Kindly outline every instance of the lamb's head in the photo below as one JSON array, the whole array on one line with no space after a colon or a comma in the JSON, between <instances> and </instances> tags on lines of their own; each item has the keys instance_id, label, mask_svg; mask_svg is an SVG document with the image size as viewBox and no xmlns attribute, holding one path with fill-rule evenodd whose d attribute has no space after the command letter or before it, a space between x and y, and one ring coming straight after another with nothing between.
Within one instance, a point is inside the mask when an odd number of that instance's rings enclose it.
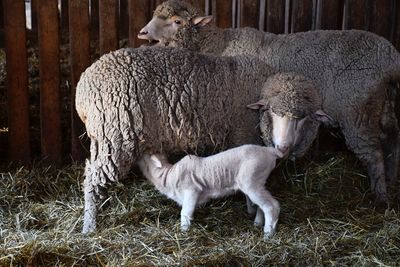
<instances>
[{"instance_id":1,"label":"lamb's head","mask_svg":"<svg viewBox=\"0 0 400 267\"><path fill-rule=\"evenodd\" d=\"M331 118L321 110L322 100L313 82L303 76L293 73L278 73L268 78L262 89L261 96L261 100L256 103L248 105L249 108L260 110L260 128L263 140L266 145L274 146L287 156L290 152L291 157L299 157L303 155L309 147L316 136L321 121L325 121Z\"/></svg>"},{"instance_id":2,"label":"lamb's head","mask_svg":"<svg viewBox=\"0 0 400 267\"><path fill-rule=\"evenodd\" d=\"M138 35L138 38L148 40L150 44L160 46L167 46L178 31L183 28L190 28L196 25L204 24L206 21L211 21L211 17L207 20L204 19L208 17L201 17L202 13L200 10L186 2L177 0L170 0L158 5L149 23L141 29Z\"/></svg>"},{"instance_id":3,"label":"lamb's head","mask_svg":"<svg viewBox=\"0 0 400 267\"><path fill-rule=\"evenodd\" d=\"M166 156L167 155L161 154L144 154L140 159L138 162L138 165L144 176L150 180L158 178L165 168L170 166L170 164Z\"/></svg>"}]
</instances>

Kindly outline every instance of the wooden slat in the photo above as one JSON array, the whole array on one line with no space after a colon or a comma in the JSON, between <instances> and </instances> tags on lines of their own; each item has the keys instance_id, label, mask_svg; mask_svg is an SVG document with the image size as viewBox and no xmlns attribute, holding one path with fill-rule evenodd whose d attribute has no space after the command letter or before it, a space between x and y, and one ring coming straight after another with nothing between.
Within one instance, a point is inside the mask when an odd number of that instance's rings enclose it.
<instances>
[{"instance_id":1,"label":"wooden slat","mask_svg":"<svg viewBox=\"0 0 400 267\"><path fill-rule=\"evenodd\" d=\"M400 3L398 2L396 2L395 13L395 17L394 34L394 38L393 42L395 45L398 51L400 51Z\"/></svg>"},{"instance_id":2,"label":"wooden slat","mask_svg":"<svg viewBox=\"0 0 400 267\"><path fill-rule=\"evenodd\" d=\"M90 0L90 32L92 41L93 40L97 40L99 37L99 1L101 0ZM88 1L89 1L89 0L85 0Z\"/></svg>"},{"instance_id":3,"label":"wooden slat","mask_svg":"<svg viewBox=\"0 0 400 267\"><path fill-rule=\"evenodd\" d=\"M367 4L366 6L368 0L348 0L348 19L347 17L348 25L348 29L358 29L365 30L367 26L366 20L368 16L367 8Z\"/></svg>"},{"instance_id":4,"label":"wooden slat","mask_svg":"<svg viewBox=\"0 0 400 267\"><path fill-rule=\"evenodd\" d=\"M9 159L12 161L20 161L25 163L30 160L30 150L29 119L28 87L27 64L26 35L25 6L24 0L4 0L4 15L5 41L7 80L8 124L9 130Z\"/></svg>"},{"instance_id":5,"label":"wooden slat","mask_svg":"<svg viewBox=\"0 0 400 267\"><path fill-rule=\"evenodd\" d=\"M0 30L4 28L4 18L3 20L4 16L3 3L3 0L0 0Z\"/></svg>"},{"instance_id":6,"label":"wooden slat","mask_svg":"<svg viewBox=\"0 0 400 267\"><path fill-rule=\"evenodd\" d=\"M61 28L63 32L68 32L69 22L68 4L68 0L61 0L61 17L60 21L61 25Z\"/></svg>"},{"instance_id":7,"label":"wooden slat","mask_svg":"<svg viewBox=\"0 0 400 267\"><path fill-rule=\"evenodd\" d=\"M279 0L268 0L267 5L266 26L267 31L273 33L284 33L285 23L284 25L285 15L285 1Z\"/></svg>"},{"instance_id":8,"label":"wooden slat","mask_svg":"<svg viewBox=\"0 0 400 267\"><path fill-rule=\"evenodd\" d=\"M293 0L292 19L291 28L291 32L298 32L307 31L312 29L313 7L313 0Z\"/></svg>"},{"instance_id":9,"label":"wooden slat","mask_svg":"<svg viewBox=\"0 0 400 267\"><path fill-rule=\"evenodd\" d=\"M119 3L119 35L122 40L122 38L126 38L130 35L128 35L129 31L129 21L128 4L128 0L120 0Z\"/></svg>"},{"instance_id":10,"label":"wooden slat","mask_svg":"<svg viewBox=\"0 0 400 267\"><path fill-rule=\"evenodd\" d=\"M117 29L118 21L118 3L114 0L101 0L99 7L99 31L100 51L100 55L107 53L114 50L118 49L118 27Z\"/></svg>"},{"instance_id":11,"label":"wooden slat","mask_svg":"<svg viewBox=\"0 0 400 267\"><path fill-rule=\"evenodd\" d=\"M52 0L41 0L37 3L38 23L38 37L39 51L40 73L40 108L41 130L41 153L47 163L54 164L60 164L62 159L61 150L62 139L61 134L60 94L59 90L60 86L59 51L59 22L57 1Z\"/></svg>"},{"instance_id":12,"label":"wooden slat","mask_svg":"<svg viewBox=\"0 0 400 267\"><path fill-rule=\"evenodd\" d=\"M221 28L229 28L233 26L232 23L232 0L226 0L222 1L212 0L212 14L214 18L214 21L215 25Z\"/></svg>"},{"instance_id":13,"label":"wooden slat","mask_svg":"<svg viewBox=\"0 0 400 267\"><path fill-rule=\"evenodd\" d=\"M392 0L370 0L369 3L370 17L369 30L388 39L390 38L391 22Z\"/></svg>"},{"instance_id":14,"label":"wooden slat","mask_svg":"<svg viewBox=\"0 0 400 267\"><path fill-rule=\"evenodd\" d=\"M146 0L129 0L129 8L128 6L129 12L129 44L133 47L137 47L147 42L144 40L137 39L137 35L142 28L146 25L151 18L150 11L150 2Z\"/></svg>"},{"instance_id":15,"label":"wooden slat","mask_svg":"<svg viewBox=\"0 0 400 267\"><path fill-rule=\"evenodd\" d=\"M32 31L36 32L37 30L37 10L38 2L42 0L31 0L31 19L32 27Z\"/></svg>"},{"instance_id":16,"label":"wooden slat","mask_svg":"<svg viewBox=\"0 0 400 267\"><path fill-rule=\"evenodd\" d=\"M75 89L81 74L90 64L89 21L89 5L88 0L69 0L69 17L70 53L71 75L72 84L71 97L71 119L72 149L71 153L74 160L83 160L84 155L81 143L78 137L85 131L82 123L75 110Z\"/></svg>"},{"instance_id":17,"label":"wooden slat","mask_svg":"<svg viewBox=\"0 0 400 267\"><path fill-rule=\"evenodd\" d=\"M318 0L320 1L322 6L321 11L320 17L321 21L320 29L341 29L342 27L343 13L344 2L341 0Z\"/></svg>"},{"instance_id":18,"label":"wooden slat","mask_svg":"<svg viewBox=\"0 0 400 267\"><path fill-rule=\"evenodd\" d=\"M259 0L240 0L239 5L240 3L240 27L249 27L258 28L259 24L259 20L260 2Z\"/></svg>"}]
</instances>

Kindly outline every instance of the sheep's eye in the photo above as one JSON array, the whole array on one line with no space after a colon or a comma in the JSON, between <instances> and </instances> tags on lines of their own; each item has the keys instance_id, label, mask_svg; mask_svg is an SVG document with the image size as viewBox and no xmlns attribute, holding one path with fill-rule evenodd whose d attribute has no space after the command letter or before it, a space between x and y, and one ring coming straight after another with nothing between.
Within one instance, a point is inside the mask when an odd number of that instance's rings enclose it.
<instances>
[{"instance_id":1,"label":"sheep's eye","mask_svg":"<svg viewBox=\"0 0 400 267\"><path fill-rule=\"evenodd\" d=\"M181 23L181 21L179 20L175 20L174 23L178 25L182 24Z\"/></svg>"}]
</instances>

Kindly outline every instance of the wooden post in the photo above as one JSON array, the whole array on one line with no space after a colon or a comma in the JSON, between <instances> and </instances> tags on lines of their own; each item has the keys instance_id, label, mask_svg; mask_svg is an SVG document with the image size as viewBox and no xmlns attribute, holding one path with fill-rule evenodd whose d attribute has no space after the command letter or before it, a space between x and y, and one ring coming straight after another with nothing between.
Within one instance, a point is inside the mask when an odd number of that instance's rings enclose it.
<instances>
[{"instance_id":1,"label":"wooden post","mask_svg":"<svg viewBox=\"0 0 400 267\"><path fill-rule=\"evenodd\" d=\"M99 37L99 1L103 1L101 0L90 0L90 35L92 40L97 40Z\"/></svg>"},{"instance_id":2,"label":"wooden post","mask_svg":"<svg viewBox=\"0 0 400 267\"><path fill-rule=\"evenodd\" d=\"M89 11L89 5L88 0L69 0L69 17L70 51L71 77L72 82L71 99L71 119L72 149L71 153L74 160L84 160L84 154L79 137L84 131L83 124L77 114L75 107L75 89L81 74L90 64L90 54Z\"/></svg>"},{"instance_id":3,"label":"wooden post","mask_svg":"<svg viewBox=\"0 0 400 267\"><path fill-rule=\"evenodd\" d=\"M19 161L25 163L30 162L30 145L29 122L28 84L27 67L26 33L25 4L24 0L4 0L4 19L5 41L7 80L8 125L9 129L9 159L15 162Z\"/></svg>"},{"instance_id":4,"label":"wooden post","mask_svg":"<svg viewBox=\"0 0 400 267\"><path fill-rule=\"evenodd\" d=\"M128 4L128 0L120 0L119 3L119 35L121 39L123 38L127 38L129 35L129 21Z\"/></svg>"},{"instance_id":5,"label":"wooden post","mask_svg":"<svg viewBox=\"0 0 400 267\"><path fill-rule=\"evenodd\" d=\"M40 108L41 130L41 149L42 155L47 163L60 165L62 160L61 149L62 140L61 135L60 93L59 44L59 22L57 1L52 0L41 0L37 2L38 25L38 37L39 51L40 73Z\"/></svg>"},{"instance_id":6,"label":"wooden post","mask_svg":"<svg viewBox=\"0 0 400 267\"><path fill-rule=\"evenodd\" d=\"M320 16L321 24L318 28L323 29L342 29L343 11L344 5L344 1L342 0L318 0L320 1L322 6L321 8L321 12Z\"/></svg>"},{"instance_id":7,"label":"wooden post","mask_svg":"<svg viewBox=\"0 0 400 267\"><path fill-rule=\"evenodd\" d=\"M312 26L313 18L313 1L311 0L293 0L292 18L291 25L291 32L301 32L311 30L313 25Z\"/></svg>"},{"instance_id":8,"label":"wooden post","mask_svg":"<svg viewBox=\"0 0 400 267\"><path fill-rule=\"evenodd\" d=\"M277 33L284 33L285 27L285 1L279 0L268 0L267 5L266 28L268 32L279 34Z\"/></svg>"},{"instance_id":9,"label":"wooden post","mask_svg":"<svg viewBox=\"0 0 400 267\"><path fill-rule=\"evenodd\" d=\"M240 0L239 4L240 6L240 15L239 13L240 19L240 27L249 27L258 28L259 24L260 2L259 0Z\"/></svg>"},{"instance_id":10,"label":"wooden post","mask_svg":"<svg viewBox=\"0 0 400 267\"><path fill-rule=\"evenodd\" d=\"M62 32L66 33L68 32L69 24L69 19L68 4L68 0L61 0L61 17L60 21Z\"/></svg>"},{"instance_id":11,"label":"wooden post","mask_svg":"<svg viewBox=\"0 0 400 267\"><path fill-rule=\"evenodd\" d=\"M395 18L394 31L393 29L394 35L394 41L393 41L398 51L400 51L400 3L398 2L396 2L395 11Z\"/></svg>"},{"instance_id":12,"label":"wooden post","mask_svg":"<svg viewBox=\"0 0 400 267\"><path fill-rule=\"evenodd\" d=\"M99 4L99 29L100 51L100 56L111 51L117 50L119 46L118 43L118 31L117 27L118 23L118 3L114 0L101 0Z\"/></svg>"},{"instance_id":13,"label":"wooden post","mask_svg":"<svg viewBox=\"0 0 400 267\"><path fill-rule=\"evenodd\" d=\"M392 11L393 9L392 4L392 0L370 0L369 3L370 17L369 30L390 40L391 23L394 19L392 15Z\"/></svg>"},{"instance_id":14,"label":"wooden post","mask_svg":"<svg viewBox=\"0 0 400 267\"><path fill-rule=\"evenodd\" d=\"M215 25L221 28L229 28L233 26L232 23L232 19L234 15L233 13L232 15L232 0L226 0L222 1L212 0L212 14L214 18Z\"/></svg>"},{"instance_id":15,"label":"wooden post","mask_svg":"<svg viewBox=\"0 0 400 267\"><path fill-rule=\"evenodd\" d=\"M137 39L137 35L142 28L148 23L151 17L150 14L150 2L146 0L129 0L128 4L129 6L129 44L133 47L137 47L147 42L144 40Z\"/></svg>"},{"instance_id":16,"label":"wooden post","mask_svg":"<svg viewBox=\"0 0 400 267\"><path fill-rule=\"evenodd\" d=\"M347 5L348 11L348 17L347 19L348 23L347 28L350 29L358 29L365 30L367 29L367 25L366 21L368 17L367 5L366 5L368 0L348 0L348 7Z\"/></svg>"}]
</instances>

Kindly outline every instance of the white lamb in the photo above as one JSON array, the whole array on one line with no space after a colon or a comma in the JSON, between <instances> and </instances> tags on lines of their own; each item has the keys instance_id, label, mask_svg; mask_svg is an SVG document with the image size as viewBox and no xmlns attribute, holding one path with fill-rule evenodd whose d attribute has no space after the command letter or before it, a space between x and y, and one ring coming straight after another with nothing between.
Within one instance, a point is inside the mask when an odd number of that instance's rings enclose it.
<instances>
[{"instance_id":1,"label":"white lamb","mask_svg":"<svg viewBox=\"0 0 400 267\"><path fill-rule=\"evenodd\" d=\"M253 145L245 145L233 148L209 157L199 157L192 155L187 155L175 164L170 164L165 156L160 154L151 155L145 154L138 163L143 174L159 191L175 201L182 206L181 213L181 231L188 231L196 205L207 202L211 198L217 198L232 194L239 189L259 207L255 220L255 225L262 225L265 217L264 232L265 237L269 237L275 230L280 210L280 205L265 188L265 183L270 173L275 168L276 160L284 155L276 148Z\"/></svg>"}]
</instances>

